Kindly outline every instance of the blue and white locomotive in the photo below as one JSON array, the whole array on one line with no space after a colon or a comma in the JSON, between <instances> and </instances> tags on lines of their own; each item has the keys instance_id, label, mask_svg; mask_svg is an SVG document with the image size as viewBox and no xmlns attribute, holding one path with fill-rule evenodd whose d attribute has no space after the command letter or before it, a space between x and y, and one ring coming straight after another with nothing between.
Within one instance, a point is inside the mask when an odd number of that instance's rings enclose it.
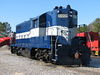
<instances>
[{"instance_id":1,"label":"blue and white locomotive","mask_svg":"<svg viewBox=\"0 0 100 75\"><path fill-rule=\"evenodd\" d=\"M46 62L51 62L59 64L71 65L76 64L76 65L85 64L89 64L90 60L90 55L88 50L87 48L88 53L82 51L82 47L80 50L79 45L79 38L75 37L76 33L77 25L77 11L73 9L72 10L69 4L66 8L62 7L63 6L57 7L57 5L54 9L54 10L47 12L37 17L31 19L20 24L16 26L16 31L15 42L11 44L11 52L16 54L25 56L36 59L42 60ZM85 57L85 58L82 57L86 56Z\"/></svg>"}]
</instances>

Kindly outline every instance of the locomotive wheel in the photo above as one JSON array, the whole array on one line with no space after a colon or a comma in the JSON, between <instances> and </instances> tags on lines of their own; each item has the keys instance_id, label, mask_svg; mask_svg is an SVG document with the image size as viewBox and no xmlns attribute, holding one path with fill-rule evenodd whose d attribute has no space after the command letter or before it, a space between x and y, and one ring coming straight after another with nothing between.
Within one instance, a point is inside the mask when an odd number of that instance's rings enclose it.
<instances>
[{"instance_id":1,"label":"locomotive wheel","mask_svg":"<svg viewBox=\"0 0 100 75\"><path fill-rule=\"evenodd\" d=\"M30 58L31 57L30 52L31 51L27 48L22 48L21 50L20 48L20 52L22 56Z\"/></svg>"},{"instance_id":2,"label":"locomotive wheel","mask_svg":"<svg viewBox=\"0 0 100 75\"><path fill-rule=\"evenodd\" d=\"M9 48L11 49L11 53L14 54L16 54L16 48L14 47Z\"/></svg>"},{"instance_id":3,"label":"locomotive wheel","mask_svg":"<svg viewBox=\"0 0 100 75\"><path fill-rule=\"evenodd\" d=\"M11 53L14 54L14 50L12 46L11 49Z\"/></svg>"},{"instance_id":4,"label":"locomotive wheel","mask_svg":"<svg viewBox=\"0 0 100 75\"><path fill-rule=\"evenodd\" d=\"M36 49L35 59L37 60L41 60L42 57L42 53L40 49Z\"/></svg>"},{"instance_id":5,"label":"locomotive wheel","mask_svg":"<svg viewBox=\"0 0 100 75\"><path fill-rule=\"evenodd\" d=\"M47 63L51 62L50 61L50 56L48 52L45 52L42 60Z\"/></svg>"},{"instance_id":6,"label":"locomotive wheel","mask_svg":"<svg viewBox=\"0 0 100 75\"><path fill-rule=\"evenodd\" d=\"M21 53L21 49L19 48L18 47L16 55L17 54L19 56L23 55Z\"/></svg>"},{"instance_id":7,"label":"locomotive wheel","mask_svg":"<svg viewBox=\"0 0 100 75\"><path fill-rule=\"evenodd\" d=\"M35 58L36 52L37 51L33 48L30 53L30 58L33 59L37 59Z\"/></svg>"},{"instance_id":8,"label":"locomotive wheel","mask_svg":"<svg viewBox=\"0 0 100 75\"><path fill-rule=\"evenodd\" d=\"M36 53L35 57L37 61L38 59L39 61L39 53Z\"/></svg>"}]
</instances>

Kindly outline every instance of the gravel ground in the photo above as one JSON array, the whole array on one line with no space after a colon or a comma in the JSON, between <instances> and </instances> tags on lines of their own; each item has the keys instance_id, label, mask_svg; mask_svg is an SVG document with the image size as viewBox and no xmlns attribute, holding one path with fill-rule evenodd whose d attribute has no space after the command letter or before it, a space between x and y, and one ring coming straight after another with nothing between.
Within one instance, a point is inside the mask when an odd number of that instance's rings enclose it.
<instances>
[{"instance_id":1,"label":"gravel ground","mask_svg":"<svg viewBox=\"0 0 100 75\"><path fill-rule=\"evenodd\" d=\"M9 48L5 46L5 47L0 48L0 75L90 75L88 74L95 75L100 75L100 58L92 58L92 60L90 66L92 67L69 67L54 65L49 63L45 63L41 61L38 61L27 58L20 56L15 55L10 53L10 50L6 49Z\"/></svg>"}]
</instances>

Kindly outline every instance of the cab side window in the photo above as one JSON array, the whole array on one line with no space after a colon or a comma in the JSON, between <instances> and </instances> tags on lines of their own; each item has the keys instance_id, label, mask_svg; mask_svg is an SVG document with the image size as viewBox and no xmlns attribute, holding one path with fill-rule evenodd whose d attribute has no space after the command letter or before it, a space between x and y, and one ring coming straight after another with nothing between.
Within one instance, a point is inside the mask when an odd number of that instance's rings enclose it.
<instances>
[{"instance_id":1,"label":"cab side window","mask_svg":"<svg viewBox=\"0 0 100 75\"><path fill-rule=\"evenodd\" d=\"M42 15L39 17L39 27L46 27L46 13Z\"/></svg>"},{"instance_id":2,"label":"cab side window","mask_svg":"<svg viewBox=\"0 0 100 75\"><path fill-rule=\"evenodd\" d=\"M38 19L34 19L33 22L33 28L36 28L38 24Z\"/></svg>"}]
</instances>

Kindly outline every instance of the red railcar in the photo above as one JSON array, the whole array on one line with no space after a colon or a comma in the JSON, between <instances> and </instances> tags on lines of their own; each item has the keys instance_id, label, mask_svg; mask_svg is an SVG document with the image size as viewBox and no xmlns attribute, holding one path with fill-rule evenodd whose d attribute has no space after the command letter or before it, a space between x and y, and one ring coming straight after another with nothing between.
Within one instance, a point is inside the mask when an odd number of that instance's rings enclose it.
<instances>
[{"instance_id":1,"label":"red railcar","mask_svg":"<svg viewBox=\"0 0 100 75\"><path fill-rule=\"evenodd\" d=\"M88 47L88 49L89 47L92 53L92 55L100 55L100 42L99 33L97 32L84 32L80 33L77 33L77 37L79 37L84 38L84 42Z\"/></svg>"},{"instance_id":2,"label":"red railcar","mask_svg":"<svg viewBox=\"0 0 100 75\"><path fill-rule=\"evenodd\" d=\"M8 45L9 47L11 38L9 37L2 37L4 38L0 38L0 47L6 45Z\"/></svg>"}]
</instances>

